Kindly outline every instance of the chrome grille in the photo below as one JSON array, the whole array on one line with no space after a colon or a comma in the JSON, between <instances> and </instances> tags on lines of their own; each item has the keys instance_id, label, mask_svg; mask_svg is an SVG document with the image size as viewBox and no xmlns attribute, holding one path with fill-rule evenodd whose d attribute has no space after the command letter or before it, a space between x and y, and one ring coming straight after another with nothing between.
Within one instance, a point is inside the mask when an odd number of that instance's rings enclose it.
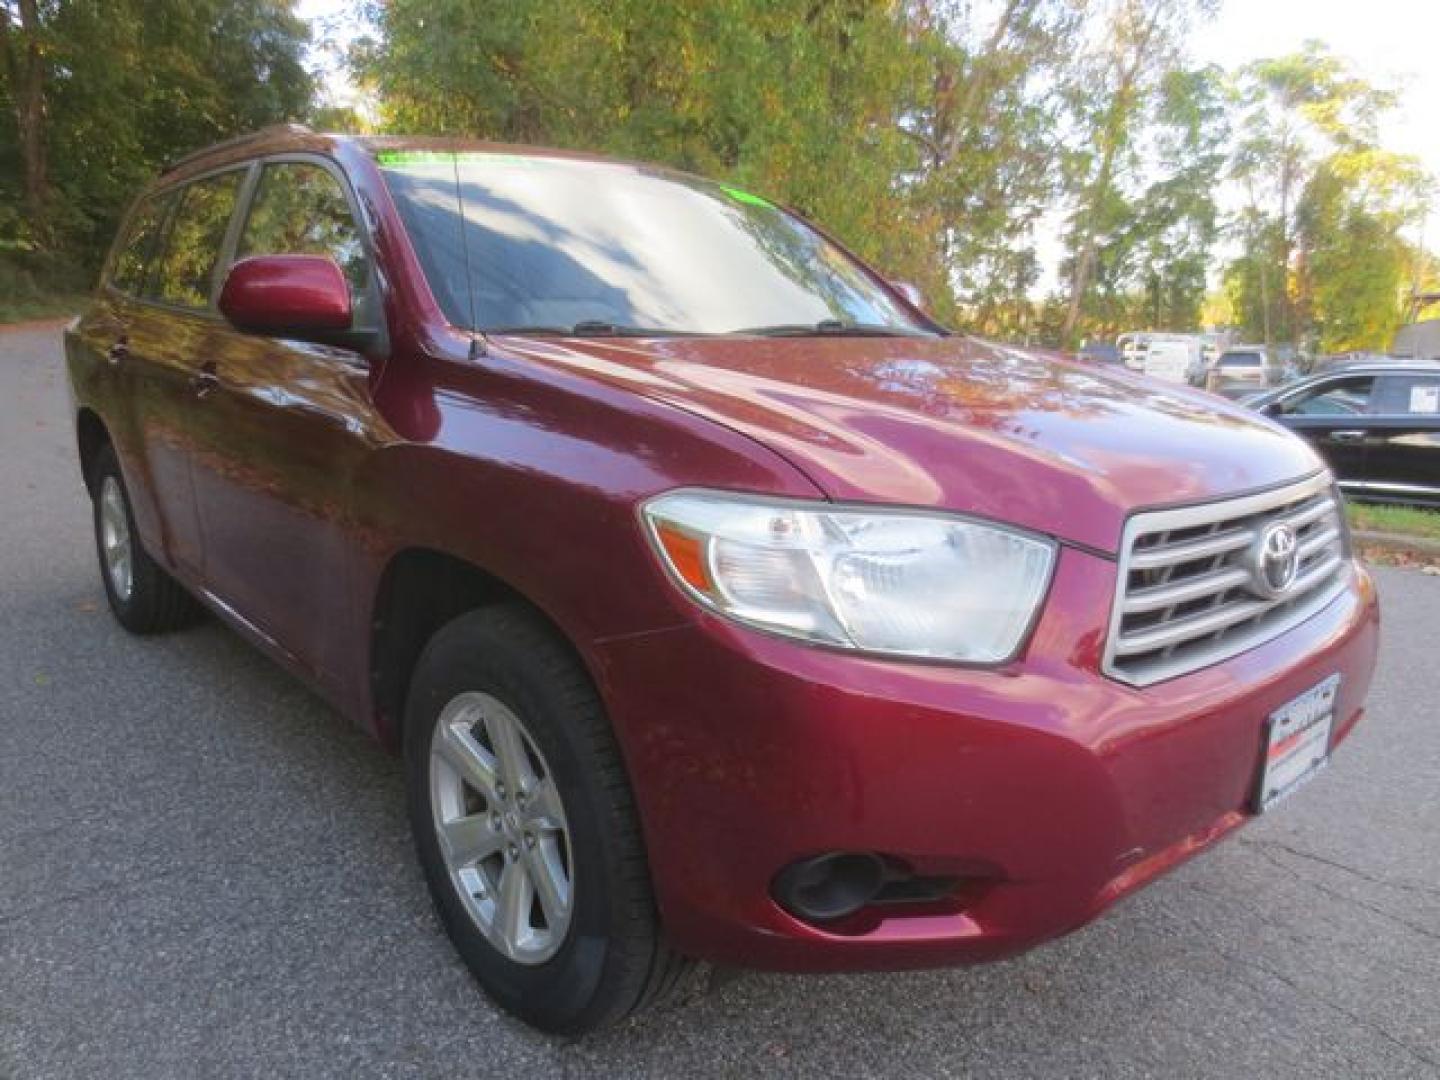
<instances>
[{"instance_id":1,"label":"chrome grille","mask_svg":"<svg viewBox=\"0 0 1440 1080\"><path fill-rule=\"evenodd\" d=\"M1327 605L1343 587L1348 542L1342 509L1329 476L1323 474L1283 489L1198 506L1139 513L1129 520L1122 543L1116 596L1104 664L1106 674L1133 685L1146 685L1205 667L1272 639ZM1269 598L1257 580L1258 547L1271 525L1289 523L1298 543L1298 565L1293 583L1277 597Z\"/></svg>"}]
</instances>

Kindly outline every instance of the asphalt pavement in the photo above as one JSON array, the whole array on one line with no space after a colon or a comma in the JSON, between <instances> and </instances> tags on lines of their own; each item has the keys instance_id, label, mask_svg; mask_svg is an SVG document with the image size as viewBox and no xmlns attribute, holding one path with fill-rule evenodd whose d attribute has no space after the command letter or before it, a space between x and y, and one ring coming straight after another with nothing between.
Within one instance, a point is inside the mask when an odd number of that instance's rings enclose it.
<instances>
[{"instance_id":1,"label":"asphalt pavement","mask_svg":"<svg viewBox=\"0 0 1440 1080\"><path fill-rule=\"evenodd\" d=\"M474 986L440 931L409 848L398 763L216 622L165 638L128 637L109 617L100 587L66 402L57 327L0 332L0 1077L429 1077L861 1075L1051 1077L1440 1077L1440 578L1381 568L1385 646L1368 718L1323 776L1232 840L1122 904L1089 928L1011 962L966 970L825 978L746 974L695 1000L576 1043L547 1038L498 1013Z\"/></svg>"}]
</instances>

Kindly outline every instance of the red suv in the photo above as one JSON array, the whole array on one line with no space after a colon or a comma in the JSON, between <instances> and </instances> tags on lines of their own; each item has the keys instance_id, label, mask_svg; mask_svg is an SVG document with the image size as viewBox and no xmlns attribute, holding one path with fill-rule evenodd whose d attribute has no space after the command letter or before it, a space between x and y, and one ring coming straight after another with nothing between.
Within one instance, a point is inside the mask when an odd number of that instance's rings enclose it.
<instances>
[{"instance_id":1,"label":"red suv","mask_svg":"<svg viewBox=\"0 0 1440 1080\"><path fill-rule=\"evenodd\" d=\"M104 589L123 626L147 634L213 611L403 755L418 853L446 930L497 1002L543 1028L575 1033L621 1017L673 988L693 961L784 970L888 969L1001 958L1068 931L1261 812L1316 772L1359 718L1377 647L1374 587L1353 557L1333 480L1307 445L1269 421L1210 397L947 332L891 284L806 220L748 191L651 166L474 142L337 138L288 127L216 147L180 163L141 198L122 229L93 305L65 336L81 466L92 498Z\"/></svg>"}]
</instances>

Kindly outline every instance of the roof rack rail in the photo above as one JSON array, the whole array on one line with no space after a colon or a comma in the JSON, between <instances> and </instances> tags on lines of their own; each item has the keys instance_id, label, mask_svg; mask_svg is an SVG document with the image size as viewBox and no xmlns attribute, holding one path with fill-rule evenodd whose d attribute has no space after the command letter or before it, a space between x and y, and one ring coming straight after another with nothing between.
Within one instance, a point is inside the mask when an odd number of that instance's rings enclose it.
<instances>
[{"instance_id":1,"label":"roof rack rail","mask_svg":"<svg viewBox=\"0 0 1440 1080\"><path fill-rule=\"evenodd\" d=\"M224 149L239 147L253 141L280 134L310 135L315 133L308 125L294 122L271 125L212 144L167 161L161 173L168 173L190 162Z\"/></svg>"}]
</instances>

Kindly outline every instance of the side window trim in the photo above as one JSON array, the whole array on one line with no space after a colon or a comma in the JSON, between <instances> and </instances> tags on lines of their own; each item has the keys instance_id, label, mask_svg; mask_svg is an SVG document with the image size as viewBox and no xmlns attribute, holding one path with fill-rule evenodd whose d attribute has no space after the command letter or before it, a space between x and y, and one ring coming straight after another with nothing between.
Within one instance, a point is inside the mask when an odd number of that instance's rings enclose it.
<instances>
[{"instance_id":1,"label":"side window trim","mask_svg":"<svg viewBox=\"0 0 1440 1080\"><path fill-rule=\"evenodd\" d=\"M208 310L218 313L218 300L225 280L234 261L234 256L242 230L248 219L251 200L257 188L262 167L260 161L252 159L246 163L246 172L237 191L235 205L213 269Z\"/></svg>"},{"instance_id":2,"label":"side window trim","mask_svg":"<svg viewBox=\"0 0 1440 1080\"><path fill-rule=\"evenodd\" d=\"M256 162L252 159L240 162L231 162L156 191L154 197L163 197L169 200L145 273L142 289L138 295L124 294L136 302L166 311L217 322L222 319L215 304L223 277L220 271L229 246L242 200L253 180ZM226 173L243 171L245 175L241 177L230 219L218 252L216 265L213 270L205 307L191 307L171 302L151 293L160 257L166 252L174 224L186 192L193 185Z\"/></svg>"},{"instance_id":3,"label":"side window trim","mask_svg":"<svg viewBox=\"0 0 1440 1080\"><path fill-rule=\"evenodd\" d=\"M145 294L157 255L168 232L170 221L177 203L177 188L171 187L146 192L136 199L117 234L117 240L102 270L102 286L108 293L136 302L146 302ZM158 204L159 210L154 230L146 246L138 289L132 292L121 287L115 280L118 264L126 249L126 244L143 209L150 204Z\"/></svg>"}]
</instances>

